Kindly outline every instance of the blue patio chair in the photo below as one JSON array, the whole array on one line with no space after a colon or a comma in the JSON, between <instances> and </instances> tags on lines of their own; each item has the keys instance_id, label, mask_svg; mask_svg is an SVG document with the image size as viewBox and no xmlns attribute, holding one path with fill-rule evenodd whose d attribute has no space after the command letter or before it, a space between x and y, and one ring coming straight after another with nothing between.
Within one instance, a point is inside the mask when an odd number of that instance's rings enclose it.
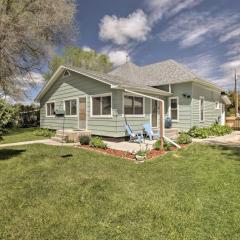
<instances>
[{"instance_id":1,"label":"blue patio chair","mask_svg":"<svg viewBox=\"0 0 240 240\"><path fill-rule=\"evenodd\" d=\"M144 129L146 133L150 140L153 140L154 137L160 138L160 131L159 131L156 133L153 132L152 127L149 123L145 123L144 125Z\"/></svg>"},{"instance_id":2,"label":"blue patio chair","mask_svg":"<svg viewBox=\"0 0 240 240\"><path fill-rule=\"evenodd\" d=\"M125 128L127 132L129 137L130 137L130 141L136 142L140 143L143 142L144 138L143 137L143 133L141 132L133 132L133 131L128 123L125 123Z\"/></svg>"}]
</instances>

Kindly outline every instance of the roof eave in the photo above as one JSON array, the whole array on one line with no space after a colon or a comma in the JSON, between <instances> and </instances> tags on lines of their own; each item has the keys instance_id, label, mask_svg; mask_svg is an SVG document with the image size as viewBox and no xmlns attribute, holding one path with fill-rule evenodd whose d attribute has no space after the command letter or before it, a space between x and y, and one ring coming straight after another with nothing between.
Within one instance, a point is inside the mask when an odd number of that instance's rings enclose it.
<instances>
[{"instance_id":1,"label":"roof eave","mask_svg":"<svg viewBox=\"0 0 240 240\"><path fill-rule=\"evenodd\" d=\"M123 85L117 85L119 86L114 86L111 88L115 89L124 90L126 89L138 92L144 93L151 94L159 96L170 96L174 95L172 93L161 90L156 89L152 90L143 88L135 87Z\"/></svg>"},{"instance_id":2,"label":"roof eave","mask_svg":"<svg viewBox=\"0 0 240 240\"><path fill-rule=\"evenodd\" d=\"M50 79L43 87L37 96L34 100L34 101L39 102L42 97L44 96L47 91L50 86L51 88L51 84L53 84L56 80L62 73L65 69L69 70L73 72L81 74L85 76L96 80L104 83L111 86L111 87L114 86L113 84L106 81L100 79L94 76L92 76L89 74L83 72L79 70L73 69L73 68L61 65L56 71L52 77Z\"/></svg>"}]
</instances>

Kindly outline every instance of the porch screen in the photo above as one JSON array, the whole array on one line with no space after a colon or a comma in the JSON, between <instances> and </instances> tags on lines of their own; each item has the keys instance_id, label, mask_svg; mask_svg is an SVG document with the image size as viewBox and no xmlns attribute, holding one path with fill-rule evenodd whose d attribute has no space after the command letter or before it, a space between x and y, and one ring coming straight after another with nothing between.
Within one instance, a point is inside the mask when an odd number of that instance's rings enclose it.
<instances>
[{"instance_id":1,"label":"porch screen","mask_svg":"<svg viewBox=\"0 0 240 240\"><path fill-rule=\"evenodd\" d=\"M128 96L124 96L124 114L129 115L143 115L143 97Z\"/></svg>"}]
</instances>

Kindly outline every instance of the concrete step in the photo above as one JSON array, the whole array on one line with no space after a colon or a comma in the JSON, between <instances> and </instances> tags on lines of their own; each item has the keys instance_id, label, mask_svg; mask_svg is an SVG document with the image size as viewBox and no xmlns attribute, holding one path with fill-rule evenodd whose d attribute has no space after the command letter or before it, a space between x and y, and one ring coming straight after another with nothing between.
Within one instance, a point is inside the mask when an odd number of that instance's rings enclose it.
<instances>
[{"instance_id":1,"label":"concrete step","mask_svg":"<svg viewBox=\"0 0 240 240\"><path fill-rule=\"evenodd\" d=\"M53 139L51 140L62 143L66 143L66 140L64 138L55 136L50 138Z\"/></svg>"},{"instance_id":2,"label":"concrete step","mask_svg":"<svg viewBox=\"0 0 240 240\"><path fill-rule=\"evenodd\" d=\"M56 132L55 137L66 138L67 136L67 134L57 133Z\"/></svg>"}]
</instances>

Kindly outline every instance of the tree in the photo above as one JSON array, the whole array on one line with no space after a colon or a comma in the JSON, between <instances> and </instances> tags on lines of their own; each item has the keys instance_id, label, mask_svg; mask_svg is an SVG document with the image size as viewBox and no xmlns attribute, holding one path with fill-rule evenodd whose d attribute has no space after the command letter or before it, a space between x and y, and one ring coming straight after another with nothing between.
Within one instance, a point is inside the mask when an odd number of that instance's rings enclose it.
<instances>
[{"instance_id":1,"label":"tree","mask_svg":"<svg viewBox=\"0 0 240 240\"><path fill-rule=\"evenodd\" d=\"M74 0L0 0L0 96L8 95L16 97L21 93L23 93L27 86L35 84L31 78L31 71L38 69L44 59L45 60L49 57L49 53L54 46L63 44L71 40L74 31L73 22L76 7Z\"/></svg>"},{"instance_id":2,"label":"tree","mask_svg":"<svg viewBox=\"0 0 240 240\"><path fill-rule=\"evenodd\" d=\"M5 134L5 129L8 125L12 123L15 115L15 108L10 104L5 101L6 100L0 99L0 141L4 132Z\"/></svg>"},{"instance_id":3,"label":"tree","mask_svg":"<svg viewBox=\"0 0 240 240\"><path fill-rule=\"evenodd\" d=\"M235 104L236 100L235 93L234 91L230 91L229 90L228 95L232 104L228 106L227 107L227 115L230 116L234 116L235 114ZM238 95L238 111L240 111L240 92Z\"/></svg>"},{"instance_id":4,"label":"tree","mask_svg":"<svg viewBox=\"0 0 240 240\"><path fill-rule=\"evenodd\" d=\"M93 70L101 72L105 72L109 71L112 67L112 65L109 60L108 56L104 54L100 54L95 52L94 50L90 51L85 51L80 48L72 46L71 46L64 48L64 52L62 56L56 54L48 64L49 71L45 74L45 80L49 80L51 76L52 76L59 66L64 64L76 67L80 67L86 69Z\"/></svg>"}]
</instances>

